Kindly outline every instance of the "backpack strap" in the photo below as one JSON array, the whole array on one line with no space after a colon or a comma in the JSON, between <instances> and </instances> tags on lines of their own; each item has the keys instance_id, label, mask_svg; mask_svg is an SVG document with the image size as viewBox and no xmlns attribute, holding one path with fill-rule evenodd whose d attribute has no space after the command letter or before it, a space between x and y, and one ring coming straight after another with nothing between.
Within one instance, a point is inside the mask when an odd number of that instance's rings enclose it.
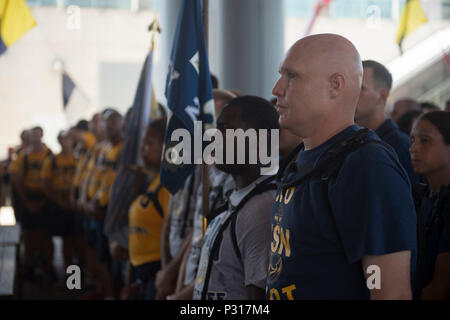
<instances>
[{"instance_id":1,"label":"backpack strap","mask_svg":"<svg viewBox=\"0 0 450 320\"><path fill-rule=\"evenodd\" d=\"M164 218L164 212L162 207L159 201L158 196L160 189L161 191L162 185L161 183L160 183L155 190L149 191L148 190L145 194L148 199L154 204L155 208L160 216L163 218Z\"/></svg>"},{"instance_id":2,"label":"backpack strap","mask_svg":"<svg viewBox=\"0 0 450 320\"><path fill-rule=\"evenodd\" d=\"M242 259L240 251L238 244L236 233L236 226L237 218L238 214L245 204L252 198L267 191L273 190L277 190L277 184L268 182L274 179L274 177L270 177L269 179L265 180L256 186L249 194L242 199L237 207L233 211L231 215L231 223L230 232L234 250L236 255L242 264Z\"/></svg>"},{"instance_id":3,"label":"backpack strap","mask_svg":"<svg viewBox=\"0 0 450 320\"><path fill-rule=\"evenodd\" d=\"M52 154L51 157L51 166L53 173L57 168L56 156Z\"/></svg>"},{"instance_id":4,"label":"backpack strap","mask_svg":"<svg viewBox=\"0 0 450 320\"><path fill-rule=\"evenodd\" d=\"M28 152L27 149L24 153L23 162L23 177L25 178L27 175L29 168L29 160L28 162L29 158Z\"/></svg>"},{"instance_id":5,"label":"backpack strap","mask_svg":"<svg viewBox=\"0 0 450 320\"><path fill-rule=\"evenodd\" d=\"M318 165L308 171L301 177L288 182L285 181L288 171L291 171L295 164L290 164L294 156L304 148L303 144L301 144L295 148L283 163L276 176L278 188L285 189L298 185L314 176L319 175L323 181L327 181L331 176L336 176L348 155L357 150L368 143L377 143L390 153L393 152L387 148L384 142L378 140L366 139L370 129L364 128L358 130L353 136L338 143L324 154L324 160L320 161Z\"/></svg>"},{"instance_id":6,"label":"backpack strap","mask_svg":"<svg viewBox=\"0 0 450 320\"><path fill-rule=\"evenodd\" d=\"M277 185L271 181L273 181L275 177L271 176L264 180L255 186L239 203L234 209L233 207L230 215L220 228L218 232L214 243L212 247L210 252L203 290L201 295L201 299L205 300L208 289L209 281L212 265L213 260L217 254L220 247L222 235L231 222L231 227L230 229L233 246L236 255L241 263L242 265L242 258L238 244L236 234L236 225L237 215L242 208L252 197L270 190L277 190Z\"/></svg>"}]
</instances>

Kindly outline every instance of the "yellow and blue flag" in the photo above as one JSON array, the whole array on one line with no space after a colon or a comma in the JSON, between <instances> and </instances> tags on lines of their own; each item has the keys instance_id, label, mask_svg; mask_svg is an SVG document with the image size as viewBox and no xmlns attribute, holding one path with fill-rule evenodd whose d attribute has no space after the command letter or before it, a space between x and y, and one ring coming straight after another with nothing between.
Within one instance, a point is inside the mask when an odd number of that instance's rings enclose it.
<instances>
[{"instance_id":1,"label":"yellow and blue flag","mask_svg":"<svg viewBox=\"0 0 450 320\"><path fill-rule=\"evenodd\" d=\"M104 232L110 240L117 241L122 247L128 247L128 210L137 193L142 193L147 187L149 183L142 183L140 186L142 190L136 190L139 177L138 169L140 165L140 150L146 128L148 125L153 110L158 107L155 98L154 100L151 79L153 55L153 50L151 50L145 60L136 91L134 100L126 126L124 140L124 144L118 160L118 171L112 189L104 226Z\"/></svg>"},{"instance_id":2,"label":"yellow and blue flag","mask_svg":"<svg viewBox=\"0 0 450 320\"><path fill-rule=\"evenodd\" d=\"M424 11L419 0L407 0L405 4L403 9L401 19L398 28L396 37L396 41L400 49L400 52L403 53L402 45L403 41L408 35L412 33L420 26L428 21Z\"/></svg>"},{"instance_id":3,"label":"yellow and blue flag","mask_svg":"<svg viewBox=\"0 0 450 320\"><path fill-rule=\"evenodd\" d=\"M186 179L193 173L194 163L201 163L202 159L197 159L198 154L191 152L191 162L178 164L169 157L170 151L180 142L172 140L172 133L178 129L186 129L190 133L191 150L194 150L194 130L196 121L201 121L203 129L215 126L214 105L212 93L212 88L202 15L201 0L183 0L180 9L167 78L165 93L170 114L165 137L165 143L160 171L161 182L170 193L174 194L183 186Z\"/></svg>"},{"instance_id":4,"label":"yellow and blue flag","mask_svg":"<svg viewBox=\"0 0 450 320\"><path fill-rule=\"evenodd\" d=\"M0 0L0 54L4 53L7 49L23 36L25 33L36 25L36 21L34 19L28 6L24 0Z\"/></svg>"}]
</instances>

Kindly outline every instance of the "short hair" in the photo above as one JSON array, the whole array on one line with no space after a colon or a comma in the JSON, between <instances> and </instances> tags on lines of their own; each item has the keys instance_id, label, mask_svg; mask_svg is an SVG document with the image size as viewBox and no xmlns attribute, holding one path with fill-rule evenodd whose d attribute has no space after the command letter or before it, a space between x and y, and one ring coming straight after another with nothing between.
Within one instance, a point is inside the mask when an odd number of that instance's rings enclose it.
<instances>
[{"instance_id":1,"label":"short hair","mask_svg":"<svg viewBox=\"0 0 450 320\"><path fill-rule=\"evenodd\" d=\"M40 134L43 135L43 131L42 127L38 126L36 126L32 128L31 127L31 131L40 131Z\"/></svg>"},{"instance_id":2,"label":"short hair","mask_svg":"<svg viewBox=\"0 0 450 320\"><path fill-rule=\"evenodd\" d=\"M421 102L420 105L420 109L423 111L438 111L441 109L438 106L431 102Z\"/></svg>"},{"instance_id":3,"label":"short hair","mask_svg":"<svg viewBox=\"0 0 450 320\"><path fill-rule=\"evenodd\" d=\"M435 126L442 136L445 144L450 146L450 113L445 111L430 111L432 112L425 113L419 117L418 121L425 120L429 121L433 125Z\"/></svg>"},{"instance_id":4,"label":"short hair","mask_svg":"<svg viewBox=\"0 0 450 320\"><path fill-rule=\"evenodd\" d=\"M74 128L78 130L84 131L88 131L89 129L89 123L88 121L83 119L84 120L81 120L76 124Z\"/></svg>"},{"instance_id":5,"label":"short hair","mask_svg":"<svg viewBox=\"0 0 450 320\"><path fill-rule=\"evenodd\" d=\"M229 101L226 107L231 105L236 106L242 111L241 115L241 119L251 128L256 129L279 129L278 115L275 109L271 103L265 99L260 97L247 95L235 98Z\"/></svg>"},{"instance_id":6,"label":"short hair","mask_svg":"<svg viewBox=\"0 0 450 320\"><path fill-rule=\"evenodd\" d=\"M113 109L109 109L108 111L104 113L104 118L106 121L113 116L114 116L122 117L122 115L117 111Z\"/></svg>"},{"instance_id":7,"label":"short hair","mask_svg":"<svg viewBox=\"0 0 450 320\"><path fill-rule=\"evenodd\" d=\"M162 117L151 121L148 126L147 129L148 130L152 130L153 133L157 134L159 139L162 141L164 141L165 133L166 131L167 119L166 117Z\"/></svg>"},{"instance_id":8,"label":"short hair","mask_svg":"<svg viewBox=\"0 0 450 320\"><path fill-rule=\"evenodd\" d=\"M385 66L375 61L371 60L365 60L362 62L363 68L371 68L373 71L373 75L374 79L377 83L382 85L386 87L389 91L392 87L392 76L391 74Z\"/></svg>"},{"instance_id":9,"label":"short hair","mask_svg":"<svg viewBox=\"0 0 450 320\"><path fill-rule=\"evenodd\" d=\"M100 113L103 115L104 119L108 118L112 113L116 113L121 114L113 107L107 107Z\"/></svg>"},{"instance_id":10,"label":"short hair","mask_svg":"<svg viewBox=\"0 0 450 320\"><path fill-rule=\"evenodd\" d=\"M218 89L213 89L213 95L214 99L225 101L225 103L227 103L232 100L232 99L237 97L235 94L230 91L226 90Z\"/></svg>"},{"instance_id":11,"label":"short hair","mask_svg":"<svg viewBox=\"0 0 450 320\"><path fill-rule=\"evenodd\" d=\"M219 83L218 79L217 78L214 74L211 73L210 76L211 77L212 89L218 89Z\"/></svg>"},{"instance_id":12,"label":"short hair","mask_svg":"<svg viewBox=\"0 0 450 320\"><path fill-rule=\"evenodd\" d=\"M400 130L404 132L409 135L410 135L411 130L414 122L422 113L422 111L420 110L410 110L405 113L398 119L397 124Z\"/></svg>"}]
</instances>

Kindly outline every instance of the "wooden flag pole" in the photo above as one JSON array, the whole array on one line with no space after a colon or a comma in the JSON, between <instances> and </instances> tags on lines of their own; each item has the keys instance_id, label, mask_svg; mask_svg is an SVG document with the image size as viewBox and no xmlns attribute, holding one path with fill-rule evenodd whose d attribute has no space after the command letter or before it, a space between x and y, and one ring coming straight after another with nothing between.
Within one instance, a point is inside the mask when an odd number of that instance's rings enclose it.
<instances>
[{"instance_id":1,"label":"wooden flag pole","mask_svg":"<svg viewBox=\"0 0 450 320\"><path fill-rule=\"evenodd\" d=\"M208 213L209 209L209 201L210 183L208 165L202 161L202 198L203 232L203 237L206 231L207 223L206 217ZM207 52L209 52L209 0L203 0L203 6L202 4L203 14L204 26L206 46Z\"/></svg>"},{"instance_id":2,"label":"wooden flag pole","mask_svg":"<svg viewBox=\"0 0 450 320\"><path fill-rule=\"evenodd\" d=\"M155 38L157 33L161 33L161 29L156 15L150 26L149 24L148 30L151 34L151 42L150 51L155 50ZM134 193L135 193L135 197L139 196L140 192L142 188L143 180L143 168L138 165L135 169L137 173L136 174L136 181ZM131 276L131 264L129 259L126 264L125 287L128 292L130 288Z\"/></svg>"}]
</instances>

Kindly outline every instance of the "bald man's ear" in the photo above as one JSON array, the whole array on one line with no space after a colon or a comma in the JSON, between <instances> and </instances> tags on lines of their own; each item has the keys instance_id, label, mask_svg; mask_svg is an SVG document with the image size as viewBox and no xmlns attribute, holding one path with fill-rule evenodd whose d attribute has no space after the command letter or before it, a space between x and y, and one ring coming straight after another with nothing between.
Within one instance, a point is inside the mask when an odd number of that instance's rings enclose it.
<instances>
[{"instance_id":1,"label":"bald man's ear","mask_svg":"<svg viewBox=\"0 0 450 320\"><path fill-rule=\"evenodd\" d=\"M329 97L332 99L339 97L342 93L345 87L346 82L345 81L345 77L340 73L335 73L330 76L329 81L329 88L328 93L329 91Z\"/></svg>"}]
</instances>

